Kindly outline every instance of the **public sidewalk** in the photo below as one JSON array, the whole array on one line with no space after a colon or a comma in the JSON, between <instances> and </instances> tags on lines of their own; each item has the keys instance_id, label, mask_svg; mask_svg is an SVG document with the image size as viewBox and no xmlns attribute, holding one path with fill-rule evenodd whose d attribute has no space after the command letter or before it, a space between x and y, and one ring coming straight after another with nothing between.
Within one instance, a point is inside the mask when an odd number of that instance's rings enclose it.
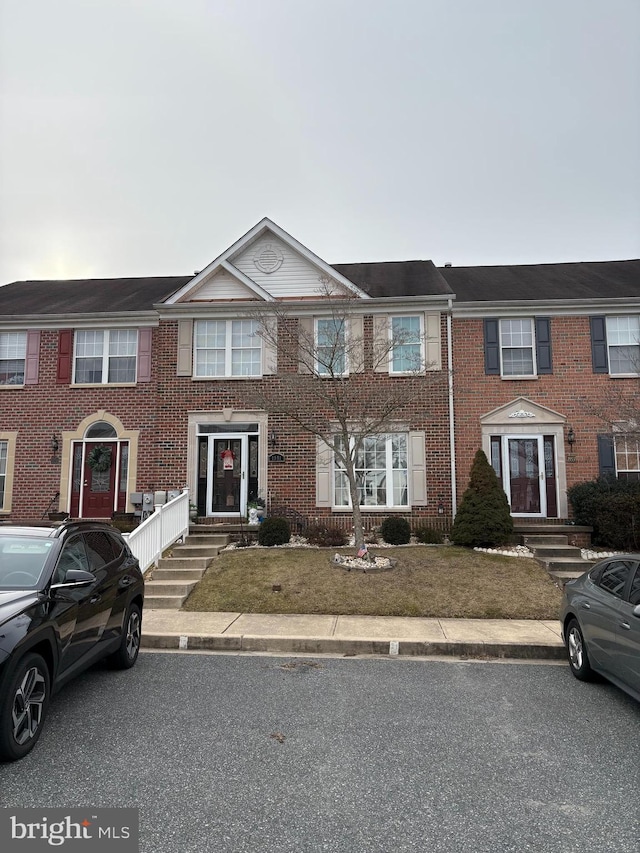
<instances>
[{"instance_id":1,"label":"public sidewalk","mask_svg":"<svg viewBox=\"0 0 640 853\"><path fill-rule=\"evenodd\" d=\"M142 647L167 649L328 654L353 656L361 654L423 656L449 656L469 658L512 658L557 660L565 658L560 623L556 621L405 618L399 617L257 614L144 609Z\"/></svg>"}]
</instances>

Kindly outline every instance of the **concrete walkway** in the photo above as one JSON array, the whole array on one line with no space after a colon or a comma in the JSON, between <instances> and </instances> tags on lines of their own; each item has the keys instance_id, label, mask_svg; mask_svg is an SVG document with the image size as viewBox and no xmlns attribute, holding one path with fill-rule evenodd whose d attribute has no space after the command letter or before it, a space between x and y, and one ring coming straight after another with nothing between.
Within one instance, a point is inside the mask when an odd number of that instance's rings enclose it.
<instances>
[{"instance_id":1,"label":"concrete walkway","mask_svg":"<svg viewBox=\"0 0 640 853\"><path fill-rule=\"evenodd\" d=\"M371 654L420 656L449 656L478 658L565 659L559 621L448 619L319 615L281 615L144 609L142 647L167 649L332 654L346 655Z\"/></svg>"}]
</instances>

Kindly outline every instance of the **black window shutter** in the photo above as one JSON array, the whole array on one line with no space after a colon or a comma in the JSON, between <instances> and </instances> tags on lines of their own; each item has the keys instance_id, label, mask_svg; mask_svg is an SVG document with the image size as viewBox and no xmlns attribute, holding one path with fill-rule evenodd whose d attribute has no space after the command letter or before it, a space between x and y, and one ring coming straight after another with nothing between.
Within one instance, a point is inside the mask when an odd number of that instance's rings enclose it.
<instances>
[{"instance_id":1,"label":"black window shutter","mask_svg":"<svg viewBox=\"0 0 640 853\"><path fill-rule=\"evenodd\" d=\"M485 365L485 372L487 375L500 374L499 334L498 320L491 318L484 318L484 343Z\"/></svg>"},{"instance_id":2,"label":"black window shutter","mask_svg":"<svg viewBox=\"0 0 640 853\"><path fill-rule=\"evenodd\" d=\"M606 329L606 322L604 316L590 316L591 334L592 357L593 373L608 373L608 359Z\"/></svg>"},{"instance_id":3,"label":"black window shutter","mask_svg":"<svg viewBox=\"0 0 640 853\"><path fill-rule=\"evenodd\" d=\"M615 462L615 454L613 436L609 434L602 434L597 436L598 443L599 472L601 477L611 478L615 479L616 475Z\"/></svg>"},{"instance_id":4,"label":"black window shutter","mask_svg":"<svg viewBox=\"0 0 640 853\"><path fill-rule=\"evenodd\" d=\"M538 374L551 374L552 372L551 326L550 318L542 317L537 317L535 321L536 344L537 370Z\"/></svg>"}]
</instances>

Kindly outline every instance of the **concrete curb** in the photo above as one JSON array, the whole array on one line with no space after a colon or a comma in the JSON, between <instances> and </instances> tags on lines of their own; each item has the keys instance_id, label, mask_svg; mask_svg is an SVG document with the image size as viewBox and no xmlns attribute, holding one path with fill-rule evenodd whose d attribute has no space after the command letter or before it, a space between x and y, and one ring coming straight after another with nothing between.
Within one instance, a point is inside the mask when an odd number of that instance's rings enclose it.
<instances>
[{"instance_id":1,"label":"concrete curb","mask_svg":"<svg viewBox=\"0 0 640 853\"><path fill-rule=\"evenodd\" d=\"M269 652L293 654L328 654L348 656L361 655L412 656L444 656L485 659L564 660L566 655L564 646L561 642L548 644L500 642L450 642L355 638L272 637L249 635L188 635L173 633L143 633L141 644L142 648L163 649L174 649L184 651L199 650L237 652Z\"/></svg>"}]
</instances>

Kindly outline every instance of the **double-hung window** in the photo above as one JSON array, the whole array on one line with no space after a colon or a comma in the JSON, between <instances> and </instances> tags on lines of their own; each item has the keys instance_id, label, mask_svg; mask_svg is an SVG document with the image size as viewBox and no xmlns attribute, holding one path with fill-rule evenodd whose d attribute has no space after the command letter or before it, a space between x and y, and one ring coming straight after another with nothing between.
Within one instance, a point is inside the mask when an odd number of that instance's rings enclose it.
<instances>
[{"instance_id":1,"label":"double-hung window","mask_svg":"<svg viewBox=\"0 0 640 853\"><path fill-rule=\"evenodd\" d=\"M369 436L364 439L363 445L355 455L355 473L361 507L405 507L409 505L408 486L408 437L406 433L393 433ZM351 506L349 486L346 471L336 452L334 458L334 504L336 508ZM341 448L341 438L336 438L336 450Z\"/></svg>"},{"instance_id":2,"label":"double-hung window","mask_svg":"<svg viewBox=\"0 0 640 853\"><path fill-rule=\"evenodd\" d=\"M485 373L499 375L505 378L529 378L552 373L551 319L547 317L536 317L532 318L484 318L484 339Z\"/></svg>"},{"instance_id":3,"label":"double-hung window","mask_svg":"<svg viewBox=\"0 0 640 853\"><path fill-rule=\"evenodd\" d=\"M413 316L393 316L390 321L390 328L392 347L390 365L390 372L394 374L414 372L423 369L424 365L423 340L424 336L421 315Z\"/></svg>"},{"instance_id":4,"label":"double-hung window","mask_svg":"<svg viewBox=\"0 0 640 853\"><path fill-rule=\"evenodd\" d=\"M200 378L213 377L235 377L258 376L262 375L262 341L258 331L258 323L253 320L207 320L195 322L195 355L194 362L195 376Z\"/></svg>"},{"instance_id":5,"label":"double-hung window","mask_svg":"<svg viewBox=\"0 0 640 853\"><path fill-rule=\"evenodd\" d=\"M534 333L533 322L531 318L500 319L500 340L501 374L505 376L532 376L536 374Z\"/></svg>"},{"instance_id":6,"label":"double-hung window","mask_svg":"<svg viewBox=\"0 0 640 853\"><path fill-rule=\"evenodd\" d=\"M16 332L0 332L0 386L15 385L23 385L25 380L25 366L27 339L27 334L24 330Z\"/></svg>"},{"instance_id":7,"label":"double-hung window","mask_svg":"<svg viewBox=\"0 0 640 853\"><path fill-rule=\"evenodd\" d=\"M347 370L346 343L346 324L344 318L316 318L315 323L315 336L316 368L318 375L329 377L342 376L346 374Z\"/></svg>"},{"instance_id":8,"label":"double-hung window","mask_svg":"<svg viewBox=\"0 0 640 853\"><path fill-rule=\"evenodd\" d=\"M74 365L74 383L79 384L107 384L134 383L136 379L136 370L138 331L129 329L117 329L115 330L88 330L76 331L75 336Z\"/></svg>"},{"instance_id":9,"label":"double-hung window","mask_svg":"<svg viewBox=\"0 0 640 853\"><path fill-rule=\"evenodd\" d=\"M614 434L614 454L615 460L616 476L620 479L640 481L640 439L634 435Z\"/></svg>"},{"instance_id":10,"label":"double-hung window","mask_svg":"<svg viewBox=\"0 0 640 853\"><path fill-rule=\"evenodd\" d=\"M606 317L606 333L608 349L609 371L610 375L637 375L640 371L640 316Z\"/></svg>"}]
</instances>

